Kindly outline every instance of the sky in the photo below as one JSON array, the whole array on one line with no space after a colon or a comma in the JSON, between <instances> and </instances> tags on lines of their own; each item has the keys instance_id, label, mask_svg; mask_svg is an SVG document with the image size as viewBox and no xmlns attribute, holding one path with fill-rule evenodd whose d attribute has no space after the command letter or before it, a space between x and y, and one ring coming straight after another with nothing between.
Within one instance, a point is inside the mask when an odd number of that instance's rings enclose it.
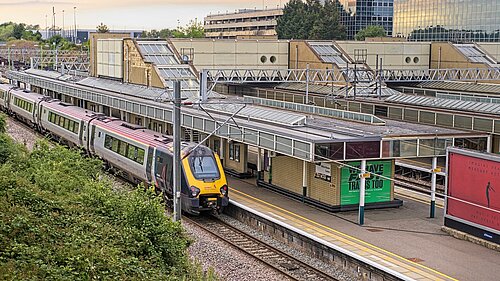
<instances>
[{"instance_id":1,"label":"sky","mask_svg":"<svg viewBox=\"0 0 500 281\"><path fill-rule=\"evenodd\" d=\"M94 28L102 22L112 29L135 29L144 30L170 28L187 25L190 20L202 21L205 16L218 13L233 12L237 9L250 8L275 8L279 5L283 6L288 0L176 0L82 0L78 1L64 0L0 0L0 23L10 21L31 24L39 24L43 30L46 25L46 17L49 26L52 26L52 7L55 7L56 19L56 25L61 27L63 23L63 11L64 9L64 25L66 29L74 25L74 15L76 10L76 20L78 28Z\"/></svg>"}]
</instances>

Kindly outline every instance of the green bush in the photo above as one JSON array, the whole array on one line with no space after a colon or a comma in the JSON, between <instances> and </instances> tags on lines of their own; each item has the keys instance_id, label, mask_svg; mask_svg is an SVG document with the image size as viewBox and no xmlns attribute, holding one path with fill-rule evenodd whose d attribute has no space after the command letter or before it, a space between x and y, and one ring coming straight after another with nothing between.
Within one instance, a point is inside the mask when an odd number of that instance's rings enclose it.
<instances>
[{"instance_id":1,"label":"green bush","mask_svg":"<svg viewBox=\"0 0 500 281\"><path fill-rule=\"evenodd\" d=\"M213 280L215 275L211 270L206 276L199 265L194 265L188 258L186 249L191 242L179 223L172 222L165 214L164 207L157 196L143 188L138 188L132 191L115 191L110 188L110 182L100 179L102 163L98 160L86 158L78 151L50 145L46 142L39 142L33 152L29 153L17 146L5 135L0 135L0 209L0 280L87 280L91 279L110 280ZM4 143L10 148L4 150Z\"/></svg>"}]
</instances>

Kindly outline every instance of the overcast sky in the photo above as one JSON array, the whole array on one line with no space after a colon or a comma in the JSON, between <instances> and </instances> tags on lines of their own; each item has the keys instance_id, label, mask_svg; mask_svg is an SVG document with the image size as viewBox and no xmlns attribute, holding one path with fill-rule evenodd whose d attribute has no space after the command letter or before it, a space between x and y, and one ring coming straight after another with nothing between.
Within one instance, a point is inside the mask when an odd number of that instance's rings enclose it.
<instances>
[{"instance_id":1,"label":"overcast sky","mask_svg":"<svg viewBox=\"0 0 500 281\"><path fill-rule=\"evenodd\" d=\"M267 5L268 9L286 4L287 0L187 0L176 1L172 0L82 0L78 1L64 0L58 0L54 1L46 0L0 0L0 23L10 21L32 24L39 24L41 28L45 28L47 15L48 26L52 24L52 7L55 7L57 26L62 26L63 21L62 10L65 10L64 24L67 29L74 21L74 8L76 5L76 19L78 28L94 28L102 22L112 29L148 29L175 28L179 23L183 26L196 17L200 22L208 14L226 13L226 11L233 12L237 9L246 8L262 8Z\"/></svg>"}]
</instances>

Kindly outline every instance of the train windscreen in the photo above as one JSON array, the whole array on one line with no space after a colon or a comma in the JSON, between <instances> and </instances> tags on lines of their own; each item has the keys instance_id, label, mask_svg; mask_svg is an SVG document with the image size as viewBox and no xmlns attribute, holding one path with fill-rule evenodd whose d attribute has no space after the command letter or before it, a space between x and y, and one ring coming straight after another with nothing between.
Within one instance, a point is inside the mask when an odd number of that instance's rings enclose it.
<instances>
[{"instance_id":1,"label":"train windscreen","mask_svg":"<svg viewBox=\"0 0 500 281\"><path fill-rule=\"evenodd\" d=\"M219 179L220 177L219 170L214 156L211 151L207 151L203 148L198 148L189 158L191 169L193 174L196 179Z\"/></svg>"}]
</instances>

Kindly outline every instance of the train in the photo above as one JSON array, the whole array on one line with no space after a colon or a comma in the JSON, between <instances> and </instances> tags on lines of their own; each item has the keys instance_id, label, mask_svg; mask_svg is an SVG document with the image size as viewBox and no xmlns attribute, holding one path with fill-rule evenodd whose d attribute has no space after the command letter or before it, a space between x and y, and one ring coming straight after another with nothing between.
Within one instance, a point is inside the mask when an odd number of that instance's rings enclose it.
<instances>
[{"instance_id":1,"label":"train","mask_svg":"<svg viewBox=\"0 0 500 281\"><path fill-rule=\"evenodd\" d=\"M78 147L90 155L100 158L109 167L120 172L122 176L134 184L143 183L147 186L154 187L169 203L173 197L173 138L148 129L142 126L125 122L119 119L95 112L42 95L15 87L9 84L0 84L0 108L4 111L39 131L70 147ZM189 214L198 215L203 212L220 212L229 204L229 188L219 156L208 147L191 142L181 142L181 203L182 211Z\"/></svg>"}]
</instances>

